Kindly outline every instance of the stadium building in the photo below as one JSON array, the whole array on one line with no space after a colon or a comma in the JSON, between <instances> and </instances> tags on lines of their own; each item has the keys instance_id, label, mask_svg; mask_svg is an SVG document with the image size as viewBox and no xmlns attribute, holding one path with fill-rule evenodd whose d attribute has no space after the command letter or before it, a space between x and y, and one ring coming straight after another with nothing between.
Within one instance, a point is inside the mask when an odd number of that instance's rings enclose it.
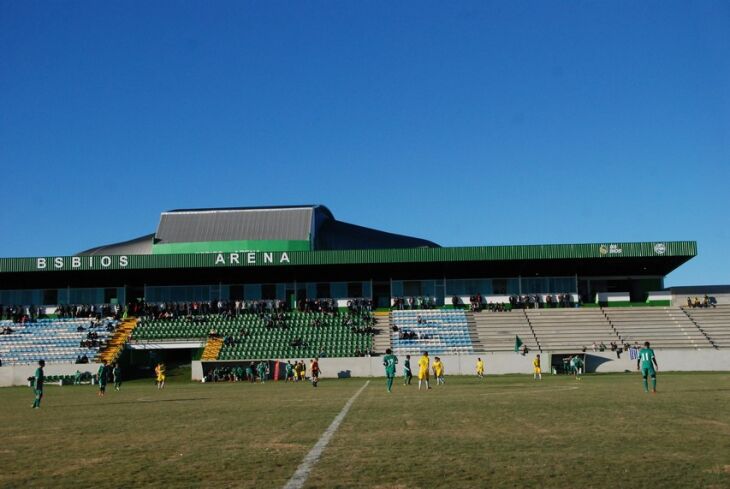
<instances>
[{"instance_id":1,"label":"stadium building","mask_svg":"<svg viewBox=\"0 0 730 489\"><path fill-rule=\"evenodd\" d=\"M696 242L595 243L591 244L460 247L445 248L425 239L395 234L338 221L327 207L317 205L284 207L175 210L162 213L156 232L127 241L94 247L75 255L0 259L0 304L48 304L125 303L136 298L148 301L270 300L279 299L291 302L297 298L372 298L379 308L389 306L393 297L420 296L435 298L438 305L449 304L449 297L479 294L485 297L524 294L572 293L589 303L606 293L623 293L623 302L643 302L654 299L648 293L663 290L664 277L696 254Z\"/></svg>"},{"instance_id":2,"label":"stadium building","mask_svg":"<svg viewBox=\"0 0 730 489\"><path fill-rule=\"evenodd\" d=\"M664 289L664 277L697 254L696 242L687 241L458 247L442 247L431 241L338 221L327 207L319 205L254 208L183 209L163 212L155 232L118 243L92 247L75 255L0 259L0 301L8 318L8 306L26 308L32 321L60 322L57 312L70 305L91 305L124 311L125 304L159 304L163 311L179 303L202 305L227 319L189 321L184 318L151 317L120 328L91 355L108 354L106 359L116 359L125 351L183 350L192 352L192 359L214 362L315 356L350 357L394 347L399 352L416 352L426 347L444 354L467 354L512 349L516 337L529 348L541 351L574 351L596 341L623 343L634 338L617 330L619 311L638 305L661 306L643 309L667 315L657 319L693 321L671 308L672 294ZM306 348L291 346L311 333L309 325L315 312L303 303L325 301L342 311L363 305L375 315L374 326L360 315L347 321L325 319L323 323L330 330L314 335ZM13 334L0 339L0 361L21 364L43 353L39 348L13 356L20 349L7 346ZM668 341L693 338L688 347L715 347L713 340L696 329ZM286 334L262 329L279 308L286 311L278 318L287 324ZM566 319L578 321L575 332L554 335L549 332ZM221 314L231 304L245 312L256 303L256 314ZM403 329L412 332L428 324L415 338L402 338ZM486 314L479 310L517 310L521 312ZM616 311L616 321L608 317L606 311ZM46 318L36 320L35 308Z\"/></svg>"}]
</instances>

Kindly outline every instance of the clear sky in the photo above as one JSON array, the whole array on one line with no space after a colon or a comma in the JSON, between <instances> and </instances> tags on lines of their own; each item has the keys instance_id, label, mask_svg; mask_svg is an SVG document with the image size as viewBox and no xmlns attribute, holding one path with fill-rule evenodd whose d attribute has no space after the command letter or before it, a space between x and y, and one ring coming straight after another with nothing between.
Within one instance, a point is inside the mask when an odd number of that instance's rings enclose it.
<instances>
[{"instance_id":1,"label":"clear sky","mask_svg":"<svg viewBox=\"0 0 730 489\"><path fill-rule=\"evenodd\" d=\"M697 240L699 256L668 277L667 285L730 284L730 3L726 1L511 1L489 2L258 1L90 2L0 0L0 256L61 255L154 232L161 211L175 208L323 203L341 220L430 239L444 246L592 242Z\"/></svg>"}]
</instances>

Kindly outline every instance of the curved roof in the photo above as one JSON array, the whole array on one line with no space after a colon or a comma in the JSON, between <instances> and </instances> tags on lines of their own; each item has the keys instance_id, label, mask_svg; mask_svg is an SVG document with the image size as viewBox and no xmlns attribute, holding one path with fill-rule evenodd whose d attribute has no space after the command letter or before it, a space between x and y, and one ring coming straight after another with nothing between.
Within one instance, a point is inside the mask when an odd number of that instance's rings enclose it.
<instances>
[{"instance_id":1,"label":"curved roof","mask_svg":"<svg viewBox=\"0 0 730 489\"><path fill-rule=\"evenodd\" d=\"M431 241L377 230L336 220L324 221L318 230L314 249L321 250L367 249L421 248L434 248L439 246Z\"/></svg>"},{"instance_id":2,"label":"curved roof","mask_svg":"<svg viewBox=\"0 0 730 489\"><path fill-rule=\"evenodd\" d=\"M309 206L299 207L207 209L170 211L162 213L155 237L155 244L201 242L210 241L261 240L309 240L312 232L312 220L316 207Z\"/></svg>"},{"instance_id":3,"label":"curved roof","mask_svg":"<svg viewBox=\"0 0 730 489\"><path fill-rule=\"evenodd\" d=\"M143 255L152 254L152 246L154 234L149 234L126 241L107 245L103 245L80 252L78 255Z\"/></svg>"},{"instance_id":4,"label":"curved roof","mask_svg":"<svg viewBox=\"0 0 730 489\"><path fill-rule=\"evenodd\" d=\"M156 233L118 243L96 247L79 253L79 255L100 255L178 253L191 243L232 243L233 247L246 247L246 251L269 251L266 247L278 242L280 246L293 246L285 249L333 250L440 247L431 241L368 228L336 220L332 212L324 205L298 205L294 206L217 208L197 209L180 209L162 212Z\"/></svg>"}]
</instances>

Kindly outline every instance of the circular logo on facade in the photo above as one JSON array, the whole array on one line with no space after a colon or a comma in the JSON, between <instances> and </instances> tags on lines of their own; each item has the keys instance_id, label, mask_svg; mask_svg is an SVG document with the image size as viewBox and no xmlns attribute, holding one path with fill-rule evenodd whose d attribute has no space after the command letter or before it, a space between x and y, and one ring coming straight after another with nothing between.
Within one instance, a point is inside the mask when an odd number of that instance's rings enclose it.
<instances>
[{"instance_id":1,"label":"circular logo on facade","mask_svg":"<svg viewBox=\"0 0 730 489\"><path fill-rule=\"evenodd\" d=\"M654 250L656 254L658 254L663 255L666 251L666 247L664 243L656 243L654 247Z\"/></svg>"},{"instance_id":2,"label":"circular logo on facade","mask_svg":"<svg viewBox=\"0 0 730 489\"><path fill-rule=\"evenodd\" d=\"M608 247L605 245L600 245L599 249L599 253L602 255L606 255L608 252Z\"/></svg>"}]
</instances>

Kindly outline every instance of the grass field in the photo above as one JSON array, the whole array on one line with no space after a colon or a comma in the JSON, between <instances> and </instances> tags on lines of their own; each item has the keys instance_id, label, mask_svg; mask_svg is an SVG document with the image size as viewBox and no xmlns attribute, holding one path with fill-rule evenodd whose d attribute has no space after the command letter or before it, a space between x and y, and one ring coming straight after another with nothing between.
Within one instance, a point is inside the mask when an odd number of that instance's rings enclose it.
<instances>
[{"instance_id":1,"label":"grass field","mask_svg":"<svg viewBox=\"0 0 730 489\"><path fill-rule=\"evenodd\" d=\"M449 488L514 487L655 487L730 487L730 373L660 373L658 395L644 394L638 374L588 375L580 382L568 377L547 376L539 383L526 376L476 378L447 377L447 384L424 393L398 384L391 395L385 391L383 379L373 379L357 400L309 477L305 487ZM134 381L100 399L92 386L48 386L41 410L31 410L32 393L29 388L0 388L0 487L211 487L275 488L283 486L315 443L365 379L324 380L316 390L308 384L200 384L176 381L160 392L148 381Z\"/></svg>"}]
</instances>

